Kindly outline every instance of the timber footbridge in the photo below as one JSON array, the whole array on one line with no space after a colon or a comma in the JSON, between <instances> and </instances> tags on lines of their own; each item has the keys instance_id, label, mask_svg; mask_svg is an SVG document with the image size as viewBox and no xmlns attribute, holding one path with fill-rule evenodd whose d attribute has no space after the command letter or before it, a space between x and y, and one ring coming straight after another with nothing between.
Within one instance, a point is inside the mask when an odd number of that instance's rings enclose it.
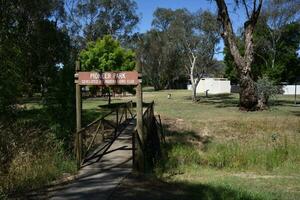
<instances>
[{"instance_id":1,"label":"timber footbridge","mask_svg":"<svg viewBox=\"0 0 300 200\"><path fill-rule=\"evenodd\" d=\"M100 200L109 199L114 190L127 175L133 171L144 173L151 170L160 155L160 145L164 138L160 117L154 115L154 102L150 103L143 109L142 122L142 135L137 132L137 121L132 102L127 102L118 106L105 115L100 117L76 133L76 152L79 170L75 179L49 192L49 198L54 200L65 199L96 199Z\"/></svg>"}]
</instances>

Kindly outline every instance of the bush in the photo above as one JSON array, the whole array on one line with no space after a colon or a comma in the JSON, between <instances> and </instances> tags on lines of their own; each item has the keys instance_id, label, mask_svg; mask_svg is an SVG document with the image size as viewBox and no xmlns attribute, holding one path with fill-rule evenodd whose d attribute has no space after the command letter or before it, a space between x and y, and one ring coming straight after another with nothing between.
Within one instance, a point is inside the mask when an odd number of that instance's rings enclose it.
<instances>
[{"instance_id":1,"label":"bush","mask_svg":"<svg viewBox=\"0 0 300 200\"><path fill-rule=\"evenodd\" d=\"M279 90L278 86L274 85L276 84L266 76L263 76L261 79L260 77L256 83L256 90L258 98L258 108L261 110L267 109L268 108L269 98L274 96L279 93L280 90Z\"/></svg>"}]
</instances>

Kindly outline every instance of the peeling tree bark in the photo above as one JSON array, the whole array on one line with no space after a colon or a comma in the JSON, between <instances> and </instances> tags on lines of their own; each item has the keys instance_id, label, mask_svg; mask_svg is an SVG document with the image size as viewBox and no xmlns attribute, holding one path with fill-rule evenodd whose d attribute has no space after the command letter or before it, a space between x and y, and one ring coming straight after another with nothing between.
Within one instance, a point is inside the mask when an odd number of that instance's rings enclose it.
<instances>
[{"instance_id":1,"label":"peeling tree bark","mask_svg":"<svg viewBox=\"0 0 300 200\"><path fill-rule=\"evenodd\" d=\"M247 9L248 20L244 24L244 30L245 52L243 56L241 54L238 49L235 36L225 0L215 0L217 4L218 8L218 18L222 23L223 31L222 36L224 40L226 46L229 48L230 52L234 59L239 77L240 81L240 109L249 111L257 109L258 97L257 97L255 85L251 75L251 65L253 61L254 57L254 51L253 34L254 28L257 22L262 5L263 0L259 0L258 5L256 0L253 1L253 9L251 14ZM244 1L243 2L246 8L248 8Z\"/></svg>"}]
</instances>

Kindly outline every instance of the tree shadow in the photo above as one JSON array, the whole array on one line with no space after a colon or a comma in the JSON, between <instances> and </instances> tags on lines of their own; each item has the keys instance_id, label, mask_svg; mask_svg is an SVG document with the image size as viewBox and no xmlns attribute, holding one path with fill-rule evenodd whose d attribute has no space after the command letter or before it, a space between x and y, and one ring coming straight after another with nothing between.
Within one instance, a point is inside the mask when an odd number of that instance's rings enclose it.
<instances>
[{"instance_id":1,"label":"tree shadow","mask_svg":"<svg viewBox=\"0 0 300 200\"><path fill-rule=\"evenodd\" d=\"M202 101L200 99L199 103L208 104L214 105L214 106L218 108L231 107L237 107L239 104L239 100L240 99L236 98L230 94L222 94L218 95L213 95L206 97L203 98Z\"/></svg>"},{"instance_id":2,"label":"tree shadow","mask_svg":"<svg viewBox=\"0 0 300 200\"><path fill-rule=\"evenodd\" d=\"M277 99L273 99L270 101L270 105L273 106L279 106L292 107L296 107L300 106L299 104L296 104L295 106L294 100L289 100Z\"/></svg>"},{"instance_id":3,"label":"tree shadow","mask_svg":"<svg viewBox=\"0 0 300 200\"><path fill-rule=\"evenodd\" d=\"M170 183L151 177L152 178L130 174L122 183L117 190L115 190L110 199L113 200L137 200L141 199L148 200L191 200L195 199L208 200L233 199L238 200L259 200L263 198L255 196L244 191L236 190L228 187L220 186L216 186L208 184L194 183L190 183L181 181L174 183Z\"/></svg>"},{"instance_id":4,"label":"tree shadow","mask_svg":"<svg viewBox=\"0 0 300 200\"><path fill-rule=\"evenodd\" d=\"M300 110L298 111L291 111L292 114L298 117L300 117Z\"/></svg>"},{"instance_id":5,"label":"tree shadow","mask_svg":"<svg viewBox=\"0 0 300 200\"><path fill-rule=\"evenodd\" d=\"M239 103L239 99L235 97L231 94L219 94L215 95L208 95L207 97L205 96L198 96L197 99L197 104L210 105L212 105L218 108L231 107L238 107ZM190 97L185 97L185 100L190 100L191 102L192 98Z\"/></svg>"},{"instance_id":6,"label":"tree shadow","mask_svg":"<svg viewBox=\"0 0 300 200\"><path fill-rule=\"evenodd\" d=\"M209 136L203 136L191 130L179 130L181 131L175 130L177 128L172 126L177 126L174 124L175 125L169 124L163 124L164 132L165 132L165 136L167 139L169 144L171 145L175 143L177 144L181 144L190 146L191 145L195 143L193 142L199 142L205 145L206 145L211 142L211 137Z\"/></svg>"}]
</instances>

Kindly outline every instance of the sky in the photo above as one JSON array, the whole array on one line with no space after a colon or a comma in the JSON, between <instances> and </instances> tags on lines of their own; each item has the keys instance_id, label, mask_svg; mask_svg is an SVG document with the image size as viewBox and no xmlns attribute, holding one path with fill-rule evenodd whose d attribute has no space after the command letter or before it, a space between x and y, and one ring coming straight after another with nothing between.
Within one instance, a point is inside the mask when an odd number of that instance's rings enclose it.
<instances>
[{"instance_id":1,"label":"sky","mask_svg":"<svg viewBox=\"0 0 300 200\"><path fill-rule=\"evenodd\" d=\"M137 32L145 32L150 29L154 11L159 7L164 8L178 9L179 8L185 8L192 12L194 12L200 9L205 10L209 10L213 12L217 11L214 1L204 0L135 0L138 7L137 12L140 17L140 21L137 28ZM233 4L228 4L230 14L231 12L232 21L234 28L240 27L243 22L245 18L243 13L238 10L233 10ZM221 53L215 54L215 58L219 60L223 60L224 55ZM219 45L218 44L221 52L225 46L222 40Z\"/></svg>"}]
</instances>

